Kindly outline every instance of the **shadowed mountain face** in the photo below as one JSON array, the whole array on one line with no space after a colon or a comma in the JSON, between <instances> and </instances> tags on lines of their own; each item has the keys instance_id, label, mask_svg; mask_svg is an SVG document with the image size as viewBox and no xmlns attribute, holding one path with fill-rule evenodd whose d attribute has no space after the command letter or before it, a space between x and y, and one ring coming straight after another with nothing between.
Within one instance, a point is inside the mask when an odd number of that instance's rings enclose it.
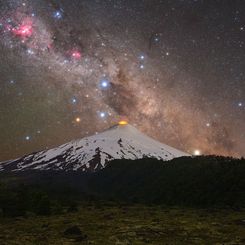
<instances>
[{"instance_id":1,"label":"shadowed mountain face","mask_svg":"<svg viewBox=\"0 0 245 245\"><path fill-rule=\"evenodd\" d=\"M130 160L122 159L113 161L102 170L93 173L77 171L34 171L4 172L0 173L0 193L5 193L6 199L16 193L13 198L26 198L24 203L31 201L33 193L38 192L42 192L51 199L79 201L93 200L96 201L114 201L118 202L168 205L210 207L245 207L245 163L244 159L236 159L213 156L207 156L205 157L183 157L170 160L168 164L163 161L155 159L148 159ZM0 195L0 208L2 203ZM22 202L16 200L17 204Z\"/></svg>"},{"instance_id":2,"label":"shadowed mountain face","mask_svg":"<svg viewBox=\"0 0 245 245\"><path fill-rule=\"evenodd\" d=\"M145 135L132 126L127 124L121 125L119 124L99 134L78 140L73 141L52 149L31 154L15 160L0 163L0 170L14 171L35 170L51 170L76 171L76 170L93 172L104 168L107 164L109 162L116 159L133 159L154 158L167 161L182 156L189 156L187 154L157 141Z\"/></svg>"}]
</instances>

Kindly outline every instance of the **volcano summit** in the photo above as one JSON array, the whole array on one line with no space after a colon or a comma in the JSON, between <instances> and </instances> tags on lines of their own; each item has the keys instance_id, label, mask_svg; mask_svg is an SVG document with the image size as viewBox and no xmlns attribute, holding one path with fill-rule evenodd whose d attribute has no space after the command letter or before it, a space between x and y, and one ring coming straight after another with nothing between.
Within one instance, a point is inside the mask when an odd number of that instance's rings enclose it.
<instances>
[{"instance_id":1,"label":"volcano summit","mask_svg":"<svg viewBox=\"0 0 245 245\"><path fill-rule=\"evenodd\" d=\"M120 123L99 134L72 141L52 149L31 154L15 160L12 160L0 163L0 171L13 171L36 170L51 170L74 171L79 170L92 172L97 171L103 168L111 161L115 159L131 159L154 158L167 161L182 156L188 156L188 154L161 143L153 139L142 133L134 127L124 121L124 123Z\"/></svg>"}]
</instances>

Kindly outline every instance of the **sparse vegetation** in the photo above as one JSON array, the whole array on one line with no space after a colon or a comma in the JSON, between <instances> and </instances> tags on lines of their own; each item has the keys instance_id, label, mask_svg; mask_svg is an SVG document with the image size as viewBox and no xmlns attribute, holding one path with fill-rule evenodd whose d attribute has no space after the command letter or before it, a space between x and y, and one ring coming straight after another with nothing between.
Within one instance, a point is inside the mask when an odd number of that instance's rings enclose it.
<instances>
[{"instance_id":1,"label":"sparse vegetation","mask_svg":"<svg viewBox=\"0 0 245 245\"><path fill-rule=\"evenodd\" d=\"M147 159L132 161L123 160L115 161L105 169L97 173L89 174L78 172L42 172L4 173L0 174L0 244L6 245L31 244L75 244L124 245L128 244L137 245L149 244L153 245L172 244L245 244L245 164L244 159L235 159L210 156L211 157L185 158L175 159L167 164L153 159Z\"/></svg>"},{"instance_id":2,"label":"sparse vegetation","mask_svg":"<svg viewBox=\"0 0 245 245\"><path fill-rule=\"evenodd\" d=\"M153 245L176 244L186 245L197 244L245 244L245 211L223 210L210 209L206 210L203 209L175 208L156 206L132 205L98 204L84 203L79 206L79 211L75 213L70 213L64 212L58 215L44 216L34 216L30 214L24 218L4 218L0 219L0 245L44 245L83 244L106 245L125 244L140 245L150 244Z\"/></svg>"}]
</instances>

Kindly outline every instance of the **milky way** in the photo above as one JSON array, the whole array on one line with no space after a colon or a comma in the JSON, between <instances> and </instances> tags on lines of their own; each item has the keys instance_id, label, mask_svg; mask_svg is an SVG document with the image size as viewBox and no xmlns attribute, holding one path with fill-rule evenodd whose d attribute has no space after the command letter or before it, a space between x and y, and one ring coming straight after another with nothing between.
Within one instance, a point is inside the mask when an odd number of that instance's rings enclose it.
<instances>
[{"instance_id":1,"label":"milky way","mask_svg":"<svg viewBox=\"0 0 245 245\"><path fill-rule=\"evenodd\" d=\"M160 141L187 152L195 154L220 154L238 156L245 156L245 54L244 50L245 34L245 7L243 1L201 1L193 0L165 1L157 0L139 1L119 0L111 1L89 0L85 1L73 0L44 0L28 1L9 0L0 2L0 116L0 160L5 160L61 144L74 139L99 132L113 125L121 119L125 119L142 131Z\"/></svg>"}]
</instances>

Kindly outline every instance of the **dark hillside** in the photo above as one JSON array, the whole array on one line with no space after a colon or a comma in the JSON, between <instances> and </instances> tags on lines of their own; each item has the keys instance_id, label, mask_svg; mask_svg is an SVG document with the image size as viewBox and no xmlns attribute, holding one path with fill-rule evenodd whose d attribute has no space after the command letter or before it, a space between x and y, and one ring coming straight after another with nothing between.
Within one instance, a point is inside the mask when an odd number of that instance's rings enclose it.
<instances>
[{"instance_id":1,"label":"dark hillside","mask_svg":"<svg viewBox=\"0 0 245 245\"><path fill-rule=\"evenodd\" d=\"M52 212L53 206L57 207L72 206L75 202L90 201L96 202L101 201L109 202L108 201L128 203L156 204L160 205L177 206L202 207L206 208L213 207L228 207L245 208L245 160L211 156L193 158L189 157L178 158L168 162L164 162L154 159L130 160L118 160L114 161L103 170L96 173L91 174L80 172L37 171L13 173L7 173L5 172L0 174L0 210L7 215L11 214L16 215L24 213L27 211L38 213L47 213Z\"/></svg>"},{"instance_id":2,"label":"dark hillside","mask_svg":"<svg viewBox=\"0 0 245 245\"><path fill-rule=\"evenodd\" d=\"M245 161L236 159L210 156L200 157L191 158L187 157L175 159L167 163L168 164L152 159L147 159L131 161L123 160L114 161L110 166L94 175L90 181L90 185L103 197L136 202L164 204L171 205L210 206L216 205L225 206L245 206Z\"/></svg>"}]
</instances>

